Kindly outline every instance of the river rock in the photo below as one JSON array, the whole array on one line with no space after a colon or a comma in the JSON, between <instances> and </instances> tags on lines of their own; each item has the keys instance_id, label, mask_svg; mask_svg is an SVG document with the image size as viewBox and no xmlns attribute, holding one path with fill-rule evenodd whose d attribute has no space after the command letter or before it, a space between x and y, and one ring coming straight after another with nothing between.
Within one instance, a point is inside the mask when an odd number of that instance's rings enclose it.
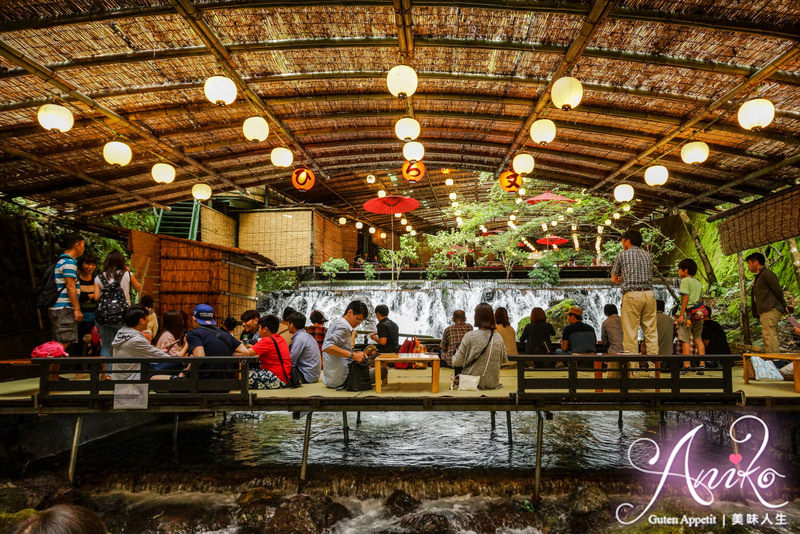
<instances>
[{"instance_id":1,"label":"river rock","mask_svg":"<svg viewBox=\"0 0 800 534\"><path fill-rule=\"evenodd\" d=\"M534 514L523 510L511 503L505 502L490 505L487 509L472 514L468 528L474 532L481 533L493 534L500 529L523 529L529 526L540 527L540 522Z\"/></svg>"},{"instance_id":2,"label":"river rock","mask_svg":"<svg viewBox=\"0 0 800 534\"><path fill-rule=\"evenodd\" d=\"M400 526L416 534L454 534L456 530L447 517L441 513L431 512L416 512L418 513L409 514L403 517L400 522Z\"/></svg>"},{"instance_id":3,"label":"river rock","mask_svg":"<svg viewBox=\"0 0 800 534\"><path fill-rule=\"evenodd\" d=\"M255 488L239 495L236 502L240 507L236 514L236 521L243 531L260 532L269 520L274 516L275 512L282 502L282 498L275 493L264 488Z\"/></svg>"},{"instance_id":4,"label":"river rock","mask_svg":"<svg viewBox=\"0 0 800 534\"><path fill-rule=\"evenodd\" d=\"M351 517L350 512L342 505L333 501L327 497L319 497L300 494L292 497L279 506L272 517L266 524L264 530L276 534L317 534L330 527L339 521Z\"/></svg>"},{"instance_id":5,"label":"river rock","mask_svg":"<svg viewBox=\"0 0 800 534\"><path fill-rule=\"evenodd\" d=\"M585 486L577 489L570 498L572 502L572 510L573 514L583 515L592 513L607 512L610 502L608 495L599 488L595 486Z\"/></svg>"},{"instance_id":6,"label":"river rock","mask_svg":"<svg viewBox=\"0 0 800 534\"><path fill-rule=\"evenodd\" d=\"M388 498L384 504L388 512L393 516L402 516L411 513L418 509L421 504L422 503L401 489L396 489Z\"/></svg>"},{"instance_id":7,"label":"river rock","mask_svg":"<svg viewBox=\"0 0 800 534\"><path fill-rule=\"evenodd\" d=\"M42 475L21 480L6 480L0 481L0 512L12 513L25 508L40 508L53 495L69 487L64 478L51 475Z\"/></svg>"}]
</instances>

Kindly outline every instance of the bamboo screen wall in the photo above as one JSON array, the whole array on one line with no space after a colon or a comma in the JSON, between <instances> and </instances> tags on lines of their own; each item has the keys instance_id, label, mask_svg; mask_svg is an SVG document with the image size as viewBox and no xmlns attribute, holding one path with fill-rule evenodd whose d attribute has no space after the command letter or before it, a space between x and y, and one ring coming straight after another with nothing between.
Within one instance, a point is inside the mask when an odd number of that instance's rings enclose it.
<instances>
[{"instance_id":1,"label":"bamboo screen wall","mask_svg":"<svg viewBox=\"0 0 800 534\"><path fill-rule=\"evenodd\" d=\"M201 204L200 223L200 239L204 242L230 247L237 247L236 221L222 213L215 210L205 205Z\"/></svg>"},{"instance_id":2,"label":"bamboo screen wall","mask_svg":"<svg viewBox=\"0 0 800 534\"><path fill-rule=\"evenodd\" d=\"M311 230L312 210L273 210L240 214L239 229L239 246L244 249L255 251L270 258L280 267L290 267L307 266L311 264L311 253L312 235Z\"/></svg>"},{"instance_id":3,"label":"bamboo screen wall","mask_svg":"<svg viewBox=\"0 0 800 534\"><path fill-rule=\"evenodd\" d=\"M726 255L765 245L800 235L800 187L794 187L783 193L770 196L756 202L722 221L718 226L722 248Z\"/></svg>"},{"instance_id":4,"label":"bamboo screen wall","mask_svg":"<svg viewBox=\"0 0 800 534\"><path fill-rule=\"evenodd\" d=\"M352 263L358 250L358 231L352 223L344 226L340 227L342 235L342 257L350 263Z\"/></svg>"},{"instance_id":5,"label":"bamboo screen wall","mask_svg":"<svg viewBox=\"0 0 800 534\"><path fill-rule=\"evenodd\" d=\"M143 285L142 295L150 294L158 304L161 282L161 256L160 251L161 245L159 236L153 234L131 230L128 242L128 249L131 253L131 266L137 278Z\"/></svg>"},{"instance_id":6,"label":"bamboo screen wall","mask_svg":"<svg viewBox=\"0 0 800 534\"><path fill-rule=\"evenodd\" d=\"M255 308L257 267L264 264L256 262L245 252L199 242L165 236L160 236L132 231L130 241L132 253L132 261L137 272L142 272L143 266L149 259L150 269L155 265L159 266L152 277L148 276L144 292L148 291L148 281L159 291L154 292L157 308L161 314L169 310L181 310L190 315L195 305L205 303L213 306L218 323L230 314L237 317L245 310Z\"/></svg>"},{"instance_id":7,"label":"bamboo screen wall","mask_svg":"<svg viewBox=\"0 0 800 534\"><path fill-rule=\"evenodd\" d=\"M343 233L340 225L336 222L330 220L318 213L314 213L313 224L314 242L313 240L314 265L319 265L331 258L345 258L349 262L353 260L344 257L342 240Z\"/></svg>"}]
</instances>

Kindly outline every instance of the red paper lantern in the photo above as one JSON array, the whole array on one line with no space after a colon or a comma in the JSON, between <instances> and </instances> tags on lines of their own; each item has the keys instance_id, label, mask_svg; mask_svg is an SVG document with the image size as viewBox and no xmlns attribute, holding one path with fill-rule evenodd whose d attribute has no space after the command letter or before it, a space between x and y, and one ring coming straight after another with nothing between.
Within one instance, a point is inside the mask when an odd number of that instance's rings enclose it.
<instances>
[{"instance_id":1,"label":"red paper lantern","mask_svg":"<svg viewBox=\"0 0 800 534\"><path fill-rule=\"evenodd\" d=\"M412 163L409 161L405 161L402 167L402 174L405 179L410 183L415 183L419 180L424 176L426 171L424 163L421 161L419 161Z\"/></svg>"},{"instance_id":2,"label":"red paper lantern","mask_svg":"<svg viewBox=\"0 0 800 534\"><path fill-rule=\"evenodd\" d=\"M310 169L304 168L298 168L293 172L291 180L294 188L301 191L308 191L315 185L315 175Z\"/></svg>"},{"instance_id":3,"label":"red paper lantern","mask_svg":"<svg viewBox=\"0 0 800 534\"><path fill-rule=\"evenodd\" d=\"M499 178L499 184L502 189L506 192L517 192L522 186L522 177L518 174L513 171L514 170L510 170L502 173Z\"/></svg>"}]
</instances>

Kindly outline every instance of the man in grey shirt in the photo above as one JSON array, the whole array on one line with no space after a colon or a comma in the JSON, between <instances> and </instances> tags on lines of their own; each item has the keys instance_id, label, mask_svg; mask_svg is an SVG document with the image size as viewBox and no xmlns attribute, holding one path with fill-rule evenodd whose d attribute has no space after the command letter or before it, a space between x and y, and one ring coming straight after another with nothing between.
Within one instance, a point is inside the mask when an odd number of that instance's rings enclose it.
<instances>
[{"instance_id":1,"label":"man in grey shirt","mask_svg":"<svg viewBox=\"0 0 800 534\"><path fill-rule=\"evenodd\" d=\"M674 320L665 314L665 302L657 298L656 303L657 315L656 313L657 324L659 355L672 355L674 352L674 339L675 335L674 326Z\"/></svg>"},{"instance_id":2,"label":"man in grey shirt","mask_svg":"<svg viewBox=\"0 0 800 534\"><path fill-rule=\"evenodd\" d=\"M321 357L319 345L313 337L305 331L306 317L301 313L295 311L288 316L288 320L289 326L288 331L292 336L292 343L290 348L290 352L292 365L292 374L297 376L302 383L314 383L318 381L320 376L320 363Z\"/></svg>"},{"instance_id":3,"label":"man in grey shirt","mask_svg":"<svg viewBox=\"0 0 800 534\"><path fill-rule=\"evenodd\" d=\"M358 301L352 301L348 305L343 316L333 320L329 326L322 345L323 357L323 364L322 381L329 388L337 388L345 382L351 361L361 362L366 358L362 351L353 351L352 347L355 327L365 320L368 315L368 309L365 303Z\"/></svg>"},{"instance_id":4,"label":"man in grey shirt","mask_svg":"<svg viewBox=\"0 0 800 534\"><path fill-rule=\"evenodd\" d=\"M607 318L604 321L601 326L601 343L606 347L606 351L610 354L618 354L623 352L622 333L622 326L620 317L616 305L607 303L604 307L604 313Z\"/></svg>"}]
</instances>

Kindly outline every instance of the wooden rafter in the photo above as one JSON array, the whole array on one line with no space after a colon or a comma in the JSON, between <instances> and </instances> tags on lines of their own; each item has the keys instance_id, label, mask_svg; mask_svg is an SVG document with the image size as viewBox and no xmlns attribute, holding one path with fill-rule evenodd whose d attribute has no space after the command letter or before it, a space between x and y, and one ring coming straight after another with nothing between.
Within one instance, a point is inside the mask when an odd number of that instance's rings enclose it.
<instances>
[{"instance_id":1,"label":"wooden rafter","mask_svg":"<svg viewBox=\"0 0 800 534\"><path fill-rule=\"evenodd\" d=\"M722 109L733 100L751 92L753 88L766 79L781 66L800 56L800 42L778 56L745 81L739 84L685 119L682 123L671 130L648 148L629 160L589 190L594 191L613 181L617 177L655 152L660 148L666 145L673 139L698 127L699 123L705 119L714 112Z\"/></svg>"},{"instance_id":2,"label":"wooden rafter","mask_svg":"<svg viewBox=\"0 0 800 534\"><path fill-rule=\"evenodd\" d=\"M174 159L185 162L194 168L242 192L247 192L236 184L190 157L182 153L169 143L162 140L148 130L126 118L95 100L87 96L78 87L17 50L4 41L0 39L0 55L12 62L24 68L34 75L60 90L67 93L78 101L103 115L111 121L122 125L137 135L153 144Z\"/></svg>"}]
</instances>

